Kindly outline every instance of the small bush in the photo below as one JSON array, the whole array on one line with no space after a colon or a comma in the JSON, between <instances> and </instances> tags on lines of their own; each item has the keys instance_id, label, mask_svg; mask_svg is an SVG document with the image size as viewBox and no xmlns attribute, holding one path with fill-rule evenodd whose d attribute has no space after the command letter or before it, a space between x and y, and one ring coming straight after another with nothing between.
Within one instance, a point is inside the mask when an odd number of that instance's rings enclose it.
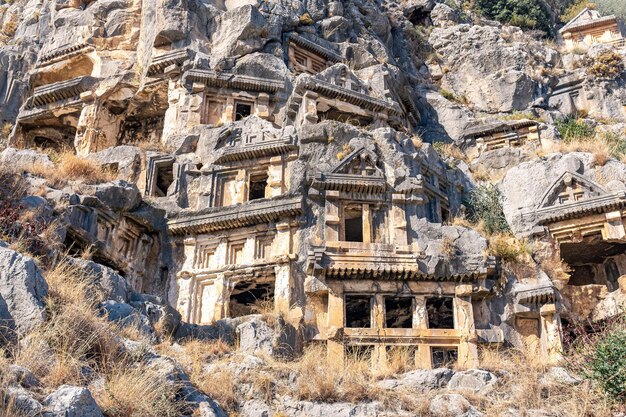
<instances>
[{"instance_id":1,"label":"small bush","mask_svg":"<svg viewBox=\"0 0 626 417\"><path fill-rule=\"evenodd\" d=\"M503 212L502 203L502 195L495 185L491 184L485 184L477 187L470 191L469 194L464 202L467 208L467 217L470 222L475 223L482 223L485 231L489 235L497 233L502 233L511 232Z\"/></svg>"},{"instance_id":2,"label":"small bush","mask_svg":"<svg viewBox=\"0 0 626 417\"><path fill-rule=\"evenodd\" d=\"M573 117L569 117L563 120L557 121L555 125L563 141L567 143L578 140L585 140L593 138L595 135L595 128L588 125L581 119Z\"/></svg>"},{"instance_id":3,"label":"small bush","mask_svg":"<svg viewBox=\"0 0 626 417\"><path fill-rule=\"evenodd\" d=\"M621 54L611 51L605 51L593 59L587 70L588 74L596 78L605 79L615 79L621 75L625 68L623 59Z\"/></svg>"},{"instance_id":4,"label":"small bush","mask_svg":"<svg viewBox=\"0 0 626 417\"><path fill-rule=\"evenodd\" d=\"M300 16L299 20L302 25L312 25L314 22L312 18L308 12L307 12Z\"/></svg>"},{"instance_id":5,"label":"small bush","mask_svg":"<svg viewBox=\"0 0 626 417\"><path fill-rule=\"evenodd\" d=\"M589 365L587 376L593 380L608 394L616 400L626 400L626 328L612 330L600 341L596 347L595 352Z\"/></svg>"}]
</instances>

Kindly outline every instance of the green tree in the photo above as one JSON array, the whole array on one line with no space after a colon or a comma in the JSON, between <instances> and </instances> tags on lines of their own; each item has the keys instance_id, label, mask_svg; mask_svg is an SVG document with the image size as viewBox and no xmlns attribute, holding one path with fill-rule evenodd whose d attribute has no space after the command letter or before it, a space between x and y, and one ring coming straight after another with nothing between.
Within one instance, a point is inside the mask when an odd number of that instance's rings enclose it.
<instances>
[{"instance_id":1,"label":"green tree","mask_svg":"<svg viewBox=\"0 0 626 417\"><path fill-rule=\"evenodd\" d=\"M467 208L467 218L470 222L475 223L483 222L485 231L489 234L510 232L510 229L503 212L502 201L502 194L494 184L485 184L478 186L470 191L464 203Z\"/></svg>"},{"instance_id":2,"label":"green tree","mask_svg":"<svg viewBox=\"0 0 626 417\"><path fill-rule=\"evenodd\" d=\"M490 19L496 20L500 22L517 26L527 29L539 29L547 32L551 32L551 27L550 14L544 2L540 0L476 0L476 6L483 15Z\"/></svg>"}]
</instances>

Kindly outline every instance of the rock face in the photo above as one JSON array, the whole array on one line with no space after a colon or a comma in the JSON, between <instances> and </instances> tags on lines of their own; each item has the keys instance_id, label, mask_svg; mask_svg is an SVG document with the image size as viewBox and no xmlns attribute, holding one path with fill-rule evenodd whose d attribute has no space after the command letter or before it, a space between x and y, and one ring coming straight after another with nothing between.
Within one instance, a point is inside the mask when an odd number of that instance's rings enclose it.
<instances>
[{"instance_id":1,"label":"rock face","mask_svg":"<svg viewBox=\"0 0 626 417\"><path fill-rule=\"evenodd\" d=\"M537 64L550 67L555 65L558 58L557 52L547 48L540 42L529 42L518 28L510 27L501 28L486 26L475 26L463 24L446 28L435 28L431 34L429 40L435 50L442 58L447 70L443 76L442 87L452 92L458 97L465 97L475 110L487 112L507 112L526 109L533 101L541 96L540 83L533 79Z\"/></svg>"},{"instance_id":2,"label":"rock face","mask_svg":"<svg viewBox=\"0 0 626 417\"><path fill-rule=\"evenodd\" d=\"M48 291L48 286L32 258L24 256L6 247L0 241L0 310L2 320L6 326L16 331L20 334L25 334L31 329L45 320L46 316L43 301Z\"/></svg>"}]
</instances>

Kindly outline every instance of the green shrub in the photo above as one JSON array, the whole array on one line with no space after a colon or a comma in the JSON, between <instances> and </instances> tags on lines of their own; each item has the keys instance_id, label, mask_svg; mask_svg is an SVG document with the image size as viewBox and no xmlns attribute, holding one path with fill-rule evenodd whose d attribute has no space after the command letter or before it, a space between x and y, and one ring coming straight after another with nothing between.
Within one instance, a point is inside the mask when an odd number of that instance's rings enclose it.
<instances>
[{"instance_id":1,"label":"green shrub","mask_svg":"<svg viewBox=\"0 0 626 417\"><path fill-rule=\"evenodd\" d=\"M467 208L467 219L473 223L483 223L484 231L489 234L502 233L510 232L510 229L503 212L502 203L502 194L494 184L485 184L477 187L470 191L464 203Z\"/></svg>"},{"instance_id":2,"label":"green shrub","mask_svg":"<svg viewBox=\"0 0 626 417\"><path fill-rule=\"evenodd\" d=\"M621 19L626 21L626 8L623 0L595 0L596 5L599 12L604 15L615 15Z\"/></svg>"},{"instance_id":3,"label":"green shrub","mask_svg":"<svg viewBox=\"0 0 626 417\"><path fill-rule=\"evenodd\" d=\"M557 121L555 125L561 137L565 143L569 143L573 141L582 140L586 140L595 137L595 128L588 125L581 119L573 117L569 117L563 120Z\"/></svg>"},{"instance_id":4,"label":"green shrub","mask_svg":"<svg viewBox=\"0 0 626 417\"><path fill-rule=\"evenodd\" d=\"M479 11L486 17L506 24L510 24L527 29L539 29L547 32L551 32L551 26L550 15L545 3L540 0L476 0L476 5Z\"/></svg>"},{"instance_id":5,"label":"green shrub","mask_svg":"<svg viewBox=\"0 0 626 417\"><path fill-rule=\"evenodd\" d=\"M587 0L576 0L568 7L564 11L559 17L560 21L564 24L568 23L572 19L578 15L583 9L587 8L592 9L596 9L597 5Z\"/></svg>"},{"instance_id":6,"label":"green shrub","mask_svg":"<svg viewBox=\"0 0 626 417\"><path fill-rule=\"evenodd\" d=\"M599 341L588 365L588 369L586 373L586 377L596 382L608 395L617 400L626 400L626 328L618 328L609 332Z\"/></svg>"}]
</instances>

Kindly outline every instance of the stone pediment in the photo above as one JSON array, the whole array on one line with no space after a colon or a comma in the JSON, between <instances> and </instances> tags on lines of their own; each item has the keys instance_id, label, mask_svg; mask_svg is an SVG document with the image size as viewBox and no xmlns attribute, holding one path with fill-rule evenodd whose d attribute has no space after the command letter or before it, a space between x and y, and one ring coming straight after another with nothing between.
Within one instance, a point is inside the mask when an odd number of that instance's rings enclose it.
<instances>
[{"instance_id":1,"label":"stone pediment","mask_svg":"<svg viewBox=\"0 0 626 417\"><path fill-rule=\"evenodd\" d=\"M313 179L312 187L319 190L332 190L352 192L379 193L385 191L387 184L382 170L376 166L377 158L374 152L370 151L362 147L355 150L345 157L332 171L318 175Z\"/></svg>"},{"instance_id":2,"label":"stone pediment","mask_svg":"<svg viewBox=\"0 0 626 417\"><path fill-rule=\"evenodd\" d=\"M521 215L524 221L535 224L543 224L590 215L604 213L622 208L626 205L626 192L609 193L600 185L576 173L566 172L546 191L540 202L533 211Z\"/></svg>"},{"instance_id":3,"label":"stone pediment","mask_svg":"<svg viewBox=\"0 0 626 417\"><path fill-rule=\"evenodd\" d=\"M608 193L603 187L579 174L570 172L566 172L546 191L536 208L537 210L574 203L579 201L588 200L607 195Z\"/></svg>"},{"instance_id":4,"label":"stone pediment","mask_svg":"<svg viewBox=\"0 0 626 417\"><path fill-rule=\"evenodd\" d=\"M384 177L383 172L376 166L377 160L375 153L362 147L353 151L348 155L333 169L332 174L343 174L367 176L373 176Z\"/></svg>"},{"instance_id":5,"label":"stone pediment","mask_svg":"<svg viewBox=\"0 0 626 417\"><path fill-rule=\"evenodd\" d=\"M359 93L368 94L369 88L344 64L336 64L329 68L314 76L315 79L321 81L354 91Z\"/></svg>"}]
</instances>

